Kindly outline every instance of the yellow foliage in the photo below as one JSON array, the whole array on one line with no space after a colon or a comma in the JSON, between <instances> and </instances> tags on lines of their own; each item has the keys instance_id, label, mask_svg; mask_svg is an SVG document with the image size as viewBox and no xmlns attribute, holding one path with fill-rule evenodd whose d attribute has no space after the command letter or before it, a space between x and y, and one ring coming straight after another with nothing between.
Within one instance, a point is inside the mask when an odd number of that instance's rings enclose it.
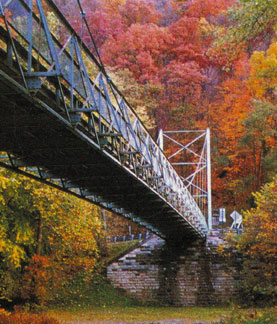
<instances>
[{"instance_id":1,"label":"yellow foliage","mask_svg":"<svg viewBox=\"0 0 277 324\"><path fill-rule=\"evenodd\" d=\"M277 86L277 42L274 42L269 48L266 52L262 51L258 51L254 52L250 59L250 76L248 84L250 89L255 97L259 99L263 98L267 93L268 90L271 89L275 90Z\"/></svg>"},{"instance_id":2,"label":"yellow foliage","mask_svg":"<svg viewBox=\"0 0 277 324\"><path fill-rule=\"evenodd\" d=\"M0 316L10 316L11 314L11 313L2 308L0 308Z\"/></svg>"},{"instance_id":3,"label":"yellow foliage","mask_svg":"<svg viewBox=\"0 0 277 324\"><path fill-rule=\"evenodd\" d=\"M199 29L203 36L212 36L220 32L219 29L219 27L214 25L210 23L203 17L201 17L199 21Z\"/></svg>"},{"instance_id":4,"label":"yellow foliage","mask_svg":"<svg viewBox=\"0 0 277 324\"><path fill-rule=\"evenodd\" d=\"M31 295L36 297L42 302L51 299L51 292L58 287L62 287L66 281L80 271L84 276L90 275L95 266L98 255L98 240L101 236L102 227L98 215L98 209L92 204L37 182L9 172L0 168L0 183L4 185L0 186L0 251L2 272L10 272L11 276L6 277L7 283L0 282L0 296L12 294L13 285L19 289L17 284L11 281L13 277L16 281L23 274L24 278L22 292L27 298ZM27 264L27 268L21 268L23 264ZM36 256L35 252L41 254ZM10 290L7 285L12 286Z\"/></svg>"},{"instance_id":5,"label":"yellow foliage","mask_svg":"<svg viewBox=\"0 0 277 324\"><path fill-rule=\"evenodd\" d=\"M119 8L127 1L125 0L102 0L103 4L103 6L109 13L114 15L114 14L118 13Z\"/></svg>"},{"instance_id":6,"label":"yellow foliage","mask_svg":"<svg viewBox=\"0 0 277 324\"><path fill-rule=\"evenodd\" d=\"M246 257L244 265L245 277L242 285L247 292L254 296L260 293L270 296L273 298L276 293L276 279L275 266L277 258L277 201L277 175L272 182L265 185L260 192L254 194L256 204L256 208L253 208L243 213L244 221L244 232L239 238L237 246L244 255Z\"/></svg>"},{"instance_id":7,"label":"yellow foliage","mask_svg":"<svg viewBox=\"0 0 277 324\"><path fill-rule=\"evenodd\" d=\"M10 247L11 252L8 257L8 258L11 264L12 263L15 268L20 268L21 266L21 261L26 259L26 254L23 248L17 245L14 245Z\"/></svg>"},{"instance_id":8,"label":"yellow foliage","mask_svg":"<svg viewBox=\"0 0 277 324\"><path fill-rule=\"evenodd\" d=\"M3 252L6 247L6 242L2 237L0 240L0 253Z\"/></svg>"}]
</instances>

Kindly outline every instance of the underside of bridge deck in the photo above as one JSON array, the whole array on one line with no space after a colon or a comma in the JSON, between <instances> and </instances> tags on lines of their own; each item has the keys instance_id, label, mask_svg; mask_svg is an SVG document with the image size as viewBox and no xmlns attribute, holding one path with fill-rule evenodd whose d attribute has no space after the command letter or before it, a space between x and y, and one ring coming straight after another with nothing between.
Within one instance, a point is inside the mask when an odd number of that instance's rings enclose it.
<instances>
[{"instance_id":1,"label":"underside of bridge deck","mask_svg":"<svg viewBox=\"0 0 277 324\"><path fill-rule=\"evenodd\" d=\"M13 70L2 64L0 79L0 151L10 153L14 158L14 163L8 164L14 171L20 171L24 165L32 171L32 167L39 167L48 170L49 174L41 177L43 179L51 178L58 179L63 182L63 189L78 188L83 192L83 199L94 195L101 198L97 204L101 206L101 201L110 203L124 209L124 214L132 215L131 217L135 222L147 224L156 229L161 236L173 244L183 244L201 236L181 215L160 196L116 161L109 157L95 145L92 137L82 126L74 127L64 119L54 99L45 89L35 96L31 96L27 91L6 74L13 75Z\"/></svg>"}]
</instances>

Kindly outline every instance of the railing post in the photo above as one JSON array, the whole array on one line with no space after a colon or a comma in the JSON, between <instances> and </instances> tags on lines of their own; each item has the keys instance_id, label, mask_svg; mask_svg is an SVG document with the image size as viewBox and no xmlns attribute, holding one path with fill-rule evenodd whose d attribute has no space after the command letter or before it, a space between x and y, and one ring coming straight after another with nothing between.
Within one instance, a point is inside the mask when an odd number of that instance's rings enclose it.
<instances>
[{"instance_id":1,"label":"railing post","mask_svg":"<svg viewBox=\"0 0 277 324\"><path fill-rule=\"evenodd\" d=\"M32 69L32 56L33 42L32 38L33 30L33 0L29 0L28 8L29 8L28 18L27 31L28 49L28 67L27 69L28 73L31 73Z\"/></svg>"},{"instance_id":2,"label":"railing post","mask_svg":"<svg viewBox=\"0 0 277 324\"><path fill-rule=\"evenodd\" d=\"M207 128L206 132L206 136L207 154L207 192L208 200L207 213L207 217L208 229L211 230L212 230L212 205L211 186L211 160L210 141L210 128Z\"/></svg>"},{"instance_id":3,"label":"railing post","mask_svg":"<svg viewBox=\"0 0 277 324\"><path fill-rule=\"evenodd\" d=\"M158 137L157 142L161 150L162 152L163 150L163 145L164 147L163 142L163 130L161 129L160 128Z\"/></svg>"}]
</instances>

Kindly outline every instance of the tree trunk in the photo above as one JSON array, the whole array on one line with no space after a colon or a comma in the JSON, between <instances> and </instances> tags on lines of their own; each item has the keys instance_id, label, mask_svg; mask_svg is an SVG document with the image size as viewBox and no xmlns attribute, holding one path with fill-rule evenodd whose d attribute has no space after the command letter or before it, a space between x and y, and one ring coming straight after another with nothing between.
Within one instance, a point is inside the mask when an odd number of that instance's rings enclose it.
<instances>
[{"instance_id":1,"label":"tree trunk","mask_svg":"<svg viewBox=\"0 0 277 324\"><path fill-rule=\"evenodd\" d=\"M42 238L42 217L41 213L39 213L38 218L38 223L37 240L37 244L36 253L37 255L41 255Z\"/></svg>"}]
</instances>

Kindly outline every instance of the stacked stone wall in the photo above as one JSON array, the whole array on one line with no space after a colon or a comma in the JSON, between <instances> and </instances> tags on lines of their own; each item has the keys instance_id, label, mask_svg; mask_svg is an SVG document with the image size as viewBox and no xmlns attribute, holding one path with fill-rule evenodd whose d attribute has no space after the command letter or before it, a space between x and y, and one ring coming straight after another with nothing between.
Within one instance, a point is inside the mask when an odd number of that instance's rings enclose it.
<instances>
[{"instance_id":1,"label":"stacked stone wall","mask_svg":"<svg viewBox=\"0 0 277 324\"><path fill-rule=\"evenodd\" d=\"M204 242L197 242L184 249L169 248L160 238L154 237L109 266L107 272L108 278L114 286L122 288L130 294L146 302L157 302L161 304L174 305L203 305L220 304L225 303L233 299L236 294L236 283L238 278L239 260L234 251L229 250L229 257L219 252L218 245L224 245L224 242L214 233Z\"/></svg>"}]
</instances>

